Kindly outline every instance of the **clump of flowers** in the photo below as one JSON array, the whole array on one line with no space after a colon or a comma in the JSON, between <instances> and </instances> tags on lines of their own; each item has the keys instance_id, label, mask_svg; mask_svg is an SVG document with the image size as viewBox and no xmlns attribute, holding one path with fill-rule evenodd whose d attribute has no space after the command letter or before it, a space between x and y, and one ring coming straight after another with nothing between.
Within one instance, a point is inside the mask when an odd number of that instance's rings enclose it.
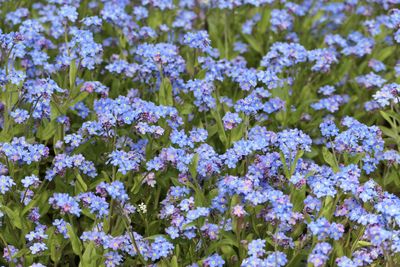
<instances>
[{"instance_id":1,"label":"clump of flowers","mask_svg":"<svg viewBox=\"0 0 400 267\"><path fill-rule=\"evenodd\" d=\"M103 266L273 267L294 266L400 266L400 79L399 43L400 39L400 10L395 0L324 1L320 0L296 2L263 0L223 1L163 0L121 1L109 0L56 0L20 1L0 0L0 14L3 18L0 36L0 244L3 253L0 265L9 266Z\"/></svg>"}]
</instances>

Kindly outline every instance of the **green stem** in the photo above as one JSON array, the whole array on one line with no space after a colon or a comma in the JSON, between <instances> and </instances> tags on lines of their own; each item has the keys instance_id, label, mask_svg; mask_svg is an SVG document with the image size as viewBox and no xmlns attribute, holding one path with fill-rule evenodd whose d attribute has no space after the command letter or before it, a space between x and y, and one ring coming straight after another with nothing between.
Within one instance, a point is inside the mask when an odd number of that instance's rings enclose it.
<instances>
[{"instance_id":1,"label":"green stem","mask_svg":"<svg viewBox=\"0 0 400 267\"><path fill-rule=\"evenodd\" d=\"M143 265L143 266L147 266L147 264L142 255L137 244L133 234L132 233L130 225L129 226L127 220L129 220L129 219L124 213L124 216L122 216L122 220L127 231L129 235L133 245L137 253L138 257L140 261Z\"/></svg>"},{"instance_id":2,"label":"green stem","mask_svg":"<svg viewBox=\"0 0 400 267\"><path fill-rule=\"evenodd\" d=\"M224 35L225 53L225 58L228 59L229 59L229 26L229 21L228 10L225 10L224 15L225 22L224 25Z\"/></svg>"}]
</instances>

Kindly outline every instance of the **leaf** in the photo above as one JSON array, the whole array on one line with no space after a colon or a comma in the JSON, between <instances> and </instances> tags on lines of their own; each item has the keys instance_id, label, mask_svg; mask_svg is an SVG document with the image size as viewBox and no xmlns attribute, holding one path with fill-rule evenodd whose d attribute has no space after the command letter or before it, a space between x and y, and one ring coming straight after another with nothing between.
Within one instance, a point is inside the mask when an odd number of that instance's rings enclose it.
<instances>
[{"instance_id":1,"label":"leaf","mask_svg":"<svg viewBox=\"0 0 400 267\"><path fill-rule=\"evenodd\" d=\"M392 139L396 140L400 137L399 136L395 130L391 129L388 128L383 126L379 126L379 127L384 134L389 137L394 138Z\"/></svg>"},{"instance_id":2,"label":"leaf","mask_svg":"<svg viewBox=\"0 0 400 267\"><path fill-rule=\"evenodd\" d=\"M262 55L264 55L264 53L259 41L251 35L243 34L242 35L246 41L250 44L251 48L252 48L257 52Z\"/></svg>"},{"instance_id":3,"label":"leaf","mask_svg":"<svg viewBox=\"0 0 400 267\"><path fill-rule=\"evenodd\" d=\"M390 124L392 128L396 128L396 127L393 122L388 113L384 112L385 111L380 111L381 116Z\"/></svg>"},{"instance_id":4,"label":"leaf","mask_svg":"<svg viewBox=\"0 0 400 267\"><path fill-rule=\"evenodd\" d=\"M150 236L143 238L146 240L154 240L159 237L167 238L167 236L163 234L157 234L155 235Z\"/></svg>"},{"instance_id":5,"label":"leaf","mask_svg":"<svg viewBox=\"0 0 400 267\"><path fill-rule=\"evenodd\" d=\"M78 94L73 100L68 103L67 102L68 106L68 107L72 107L76 105L79 102L83 101L89 94L88 92L79 92Z\"/></svg>"},{"instance_id":6,"label":"leaf","mask_svg":"<svg viewBox=\"0 0 400 267\"><path fill-rule=\"evenodd\" d=\"M218 126L216 125L212 125L207 128L208 133L208 137L210 138L214 136L218 131Z\"/></svg>"},{"instance_id":7,"label":"leaf","mask_svg":"<svg viewBox=\"0 0 400 267\"><path fill-rule=\"evenodd\" d=\"M12 224L14 226L20 229L22 229L22 222L20 217L18 209L17 211L14 211L10 209L10 208L6 206L2 206L1 208L7 215L9 217Z\"/></svg>"},{"instance_id":8,"label":"leaf","mask_svg":"<svg viewBox=\"0 0 400 267\"><path fill-rule=\"evenodd\" d=\"M295 267L302 266L305 264L303 263L302 263L304 259L307 259L308 255L305 253L301 252L297 254L293 257L293 259L288 263L287 267Z\"/></svg>"},{"instance_id":9,"label":"leaf","mask_svg":"<svg viewBox=\"0 0 400 267\"><path fill-rule=\"evenodd\" d=\"M41 139L42 140L48 140L55 134L56 130L56 121L53 121L46 123L47 124L43 127L39 127L37 134L37 137Z\"/></svg>"},{"instance_id":10,"label":"leaf","mask_svg":"<svg viewBox=\"0 0 400 267\"><path fill-rule=\"evenodd\" d=\"M246 132L244 123L240 123L238 126L231 130L231 142L235 142L241 139L242 138L244 133Z\"/></svg>"},{"instance_id":11,"label":"leaf","mask_svg":"<svg viewBox=\"0 0 400 267\"><path fill-rule=\"evenodd\" d=\"M383 61L387 58L392 55L396 48L396 46L390 46L377 50L379 51L375 58L378 60Z\"/></svg>"},{"instance_id":12,"label":"leaf","mask_svg":"<svg viewBox=\"0 0 400 267\"><path fill-rule=\"evenodd\" d=\"M323 203L323 208L321 210L321 216L326 217L328 219L330 219L332 216L334 211L335 205L334 200L331 196L327 196L324 200Z\"/></svg>"},{"instance_id":13,"label":"leaf","mask_svg":"<svg viewBox=\"0 0 400 267\"><path fill-rule=\"evenodd\" d=\"M196 184L196 186L189 182L188 182L185 184L195 191L195 204L199 206L204 206L206 203L206 199L204 195L204 191Z\"/></svg>"},{"instance_id":14,"label":"leaf","mask_svg":"<svg viewBox=\"0 0 400 267\"><path fill-rule=\"evenodd\" d=\"M179 267L178 263L177 256L173 256L171 260L170 265L172 267Z\"/></svg>"},{"instance_id":15,"label":"leaf","mask_svg":"<svg viewBox=\"0 0 400 267\"><path fill-rule=\"evenodd\" d=\"M13 259L16 259L21 257L28 253L30 250L28 248L24 248L22 249L12 256Z\"/></svg>"},{"instance_id":16,"label":"leaf","mask_svg":"<svg viewBox=\"0 0 400 267\"><path fill-rule=\"evenodd\" d=\"M360 240L360 241L357 242L356 248L360 247L364 247L371 246L372 244L371 242L365 241Z\"/></svg>"},{"instance_id":17,"label":"leaf","mask_svg":"<svg viewBox=\"0 0 400 267\"><path fill-rule=\"evenodd\" d=\"M173 102L172 87L170 80L167 78L163 78L162 82L159 89L159 101L160 105L169 106L173 106Z\"/></svg>"},{"instance_id":18,"label":"leaf","mask_svg":"<svg viewBox=\"0 0 400 267\"><path fill-rule=\"evenodd\" d=\"M226 149L228 146L228 140L225 131L222 121L222 120L218 111L219 110L211 110L211 113L214 118L216 121L217 126L218 130L219 137L222 143L223 143Z\"/></svg>"},{"instance_id":19,"label":"leaf","mask_svg":"<svg viewBox=\"0 0 400 267\"><path fill-rule=\"evenodd\" d=\"M76 175L77 182L78 181L77 185L79 185L81 190L83 190L80 192L86 192L88 188L85 182L82 177L78 172Z\"/></svg>"},{"instance_id":20,"label":"leaf","mask_svg":"<svg viewBox=\"0 0 400 267\"><path fill-rule=\"evenodd\" d=\"M51 110L50 115L50 119L53 120L54 120L60 116L66 114L66 109L57 104L55 101L51 101L50 104Z\"/></svg>"},{"instance_id":21,"label":"leaf","mask_svg":"<svg viewBox=\"0 0 400 267\"><path fill-rule=\"evenodd\" d=\"M94 221L96 220L96 216L87 209L83 209L82 212L82 214L89 218L90 218Z\"/></svg>"},{"instance_id":22,"label":"leaf","mask_svg":"<svg viewBox=\"0 0 400 267\"><path fill-rule=\"evenodd\" d=\"M356 155L349 160L349 163L353 164L357 164L365 157L365 153L360 153Z\"/></svg>"},{"instance_id":23,"label":"leaf","mask_svg":"<svg viewBox=\"0 0 400 267\"><path fill-rule=\"evenodd\" d=\"M229 258L236 254L235 250L231 246L223 245L225 246L221 246L220 248L222 252L225 256L227 258Z\"/></svg>"},{"instance_id":24,"label":"leaf","mask_svg":"<svg viewBox=\"0 0 400 267\"><path fill-rule=\"evenodd\" d=\"M97 252L95 246L93 242L89 242L89 244L87 245L85 250L81 258L82 259L79 265L79 266L86 267L93 267L97 266L97 260L100 256L101 255L97 255Z\"/></svg>"},{"instance_id":25,"label":"leaf","mask_svg":"<svg viewBox=\"0 0 400 267\"><path fill-rule=\"evenodd\" d=\"M67 227L68 235L70 239L71 245L74 252L76 254L80 256L82 255L82 244L78 237L77 236L75 232L75 231L70 224L67 224Z\"/></svg>"},{"instance_id":26,"label":"leaf","mask_svg":"<svg viewBox=\"0 0 400 267\"><path fill-rule=\"evenodd\" d=\"M47 203L48 196L49 192L48 191L44 191L39 194L41 195L39 195L29 202L29 204L22 209L21 213L21 217L22 217L29 211L34 207L38 205L37 204L38 202L43 203Z\"/></svg>"},{"instance_id":27,"label":"leaf","mask_svg":"<svg viewBox=\"0 0 400 267\"><path fill-rule=\"evenodd\" d=\"M48 240L50 241L49 248L50 253L50 257L53 262L58 263L61 257L62 248L60 248L61 246L59 241L59 237L56 236L54 232L55 232L55 228L54 227L50 227L48 231Z\"/></svg>"},{"instance_id":28,"label":"leaf","mask_svg":"<svg viewBox=\"0 0 400 267\"><path fill-rule=\"evenodd\" d=\"M325 147L323 147L322 151L323 157L326 163L330 166L331 166L334 171L337 172L339 169L336 163L336 161L334 155Z\"/></svg>"},{"instance_id":29,"label":"leaf","mask_svg":"<svg viewBox=\"0 0 400 267\"><path fill-rule=\"evenodd\" d=\"M180 111L180 114L185 115L191 114L193 111L193 105L191 104L186 103L181 107Z\"/></svg>"},{"instance_id":30,"label":"leaf","mask_svg":"<svg viewBox=\"0 0 400 267\"><path fill-rule=\"evenodd\" d=\"M258 23L258 27L257 27L259 32L263 34L268 30L267 28L270 21L270 15L271 9L264 7L264 9L262 13L262 17L260 21Z\"/></svg>"},{"instance_id":31,"label":"leaf","mask_svg":"<svg viewBox=\"0 0 400 267\"><path fill-rule=\"evenodd\" d=\"M9 142L13 137L13 135L9 132L2 131L0 134L0 142Z\"/></svg>"},{"instance_id":32,"label":"leaf","mask_svg":"<svg viewBox=\"0 0 400 267\"><path fill-rule=\"evenodd\" d=\"M219 241L210 245L207 249L207 254L211 254L217 251L221 246L226 245L234 247L238 247L237 241L236 240L228 239L223 239Z\"/></svg>"},{"instance_id":33,"label":"leaf","mask_svg":"<svg viewBox=\"0 0 400 267\"><path fill-rule=\"evenodd\" d=\"M76 62L77 61L73 60L70 65L69 74L69 83L71 90L75 85L77 70Z\"/></svg>"},{"instance_id":34,"label":"leaf","mask_svg":"<svg viewBox=\"0 0 400 267\"><path fill-rule=\"evenodd\" d=\"M388 176L387 174L384 180L384 185L391 184L389 183L394 182L397 187L399 187L400 185L400 172L395 169L391 169L389 172Z\"/></svg>"},{"instance_id":35,"label":"leaf","mask_svg":"<svg viewBox=\"0 0 400 267\"><path fill-rule=\"evenodd\" d=\"M294 173L299 159L304 155L304 151L300 150L296 153L296 156L294 160L294 161L290 167L290 175L291 177Z\"/></svg>"},{"instance_id":36,"label":"leaf","mask_svg":"<svg viewBox=\"0 0 400 267\"><path fill-rule=\"evenodd\" d=\"M334 241L334 249L336 253L336 254L337 257L341 257L345 255L344 251L344 247L343 246L340 242L336 241Z\"/></svg>"},{"instance_id":37,"label":"leaf","mask_svg":"<svg viewBox=\"0 0 400 267\"><path fill-rule=\"evenodd\" d=\"M285 157L282 151L279 152L280 155L280 159L283 165L284 172L287 179L290 179L291 178L290 175L288 167L286 161Z\"/></svg>"},{"instance_id":38,"label":"leaf","mask_svg":"<svg viewBox=\"0 0 400 267\"><path fill-rule=\"evenodd\" d=\"M163 17L162 12L164 12L165 11L153 10L151 14L151 16L148 16L147 21L148 25L154 29L158 28L159 25L163 23Z\"/></svg>"},{"instance_id":39,"label":"leaf","mask_svg":"<svg viewBox=\"0 0 400 267\"><path fill-rule=\"evenodd\" d=\"M304 206L304 200L306 196L306 186L303 185L301 188L294 188L294 189L291 194L291 201L293 204L293 210L301 212L303 210Z\"/></svg>"},{"instance_id":40,"label":"leaf","mask_svg":"<svg viewBox=\"0 0 400 267\"><path fill-rule=\"evenodd\" d=\"M197 176L197 169L199 158L199 156L197 152L193 157L191 162L189 166L189 169L190 173L194 180Z\"/></svg>"}]
</instances>

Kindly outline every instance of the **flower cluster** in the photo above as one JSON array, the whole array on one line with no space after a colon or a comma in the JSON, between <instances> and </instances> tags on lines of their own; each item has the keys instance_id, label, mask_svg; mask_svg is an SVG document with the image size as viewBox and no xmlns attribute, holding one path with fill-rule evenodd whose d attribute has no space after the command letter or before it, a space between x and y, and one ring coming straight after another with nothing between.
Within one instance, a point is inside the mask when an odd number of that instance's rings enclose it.
<instances>
[{"instance_id":1,"label":"flower cluster","mask_svg":"<svg viewBox=\"0 0 400 267\"><path fill-rule=\"evenodd\" d=\"M3 252L0 266L97 266L272 267L295 266L400 266L400 58L400 13L398 0L350 1L213 0L209 1L179 0L90 0L52 0L22 1L0 0L0 14L3 18L0 33L0 241Z\"/></svg>"}]
</instances>

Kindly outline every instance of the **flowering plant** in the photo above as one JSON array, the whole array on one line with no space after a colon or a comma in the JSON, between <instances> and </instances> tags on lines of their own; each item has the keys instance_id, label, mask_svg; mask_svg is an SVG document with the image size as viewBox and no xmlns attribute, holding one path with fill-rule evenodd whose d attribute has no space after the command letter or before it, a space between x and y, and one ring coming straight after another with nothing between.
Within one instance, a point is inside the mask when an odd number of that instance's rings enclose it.
<instances>
[{"instance_id":1,"label":"flowering plant","mask_svg":"<svg viewBox=\"0 0 400 267\"><path fill-rule=\"evenodd\" d=\"M314 266L400 266L400 13L398 0L295 1L253 0L224 1L164 0L68 0L18 1L0 0L0 210L0 248L3 252L0 262L6 266L171 266L204 267L237 266L249 267Z\"/></svg>"}]
</instances>

